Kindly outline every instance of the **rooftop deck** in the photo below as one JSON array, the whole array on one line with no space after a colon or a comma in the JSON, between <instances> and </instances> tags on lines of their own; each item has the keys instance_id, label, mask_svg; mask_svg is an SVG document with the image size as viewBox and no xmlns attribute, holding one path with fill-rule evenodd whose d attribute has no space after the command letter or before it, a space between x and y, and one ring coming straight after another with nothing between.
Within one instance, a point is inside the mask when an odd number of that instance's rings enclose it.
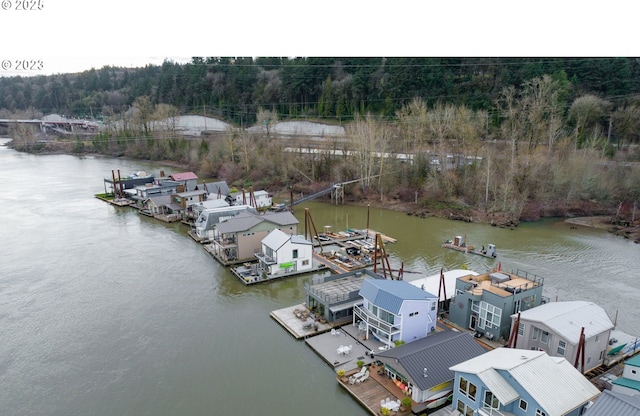
<instances>
[{"instance_id":1,"label":"rooftop deck","mask_svg":"<svg viewBox=\"0 0 640 416\"><path fill-rule=\"evenodd\" d=\"M481 274L476 276L472 275L465 276L460 278L463 282L467 282L471 285L469 289L473 295L481 295L485 290L503 297L508 297L516 293L538 287L541 283L539 279L531 279L527 277L523 277L513 273L498 271L497 272ZM503 277L503 279L497 278L498 277Z\"/></svg>"}]
</instances>

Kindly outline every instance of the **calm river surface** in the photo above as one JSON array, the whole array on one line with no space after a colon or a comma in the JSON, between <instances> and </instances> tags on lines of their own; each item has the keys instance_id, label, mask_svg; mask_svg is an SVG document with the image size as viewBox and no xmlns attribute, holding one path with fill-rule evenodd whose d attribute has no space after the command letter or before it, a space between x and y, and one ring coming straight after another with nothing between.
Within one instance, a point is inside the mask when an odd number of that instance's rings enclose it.
<instances>
[{"instance_id":1,"label":"calm river surface","mask_svg":"<svg viewBox=\"0 0 640 416\"><path fill-rule=\"evenodd\" d=\"M368 414L335 383L333 371L305 343L294 339L268 316L271 311L304 301L304 283L311 281L312 275L245 287L186 234L186 225L167 224L142 216L130 208L116 208L93 197L104 190L102 180L116 168L124 175L138 170L175 172L173 168L128 160L60 155L28 155L0 146L0 174L4 181L0 202L0 415L155 415L282 414L291 415ZM386 246L394 269L404 262L406 281L464 265L481 273L498 262L440 248L441 241L462 234L475 244L495 243L504 269L521 269L545 277L545 294L555 300L591 300L605 308L612 318L618 313L619 329L640 335L640 309L635 306L640 293L640 246L602 231L580 228L573 230L559 220L520 225L514 230L430 218L421 219L394 212L370 209L369 226L399 240ZM367 209L314 202L296 207L302 233L304 210L307 206L317 227L332 225L335 230L366 227Z\"/></svg>"}]
</instances>

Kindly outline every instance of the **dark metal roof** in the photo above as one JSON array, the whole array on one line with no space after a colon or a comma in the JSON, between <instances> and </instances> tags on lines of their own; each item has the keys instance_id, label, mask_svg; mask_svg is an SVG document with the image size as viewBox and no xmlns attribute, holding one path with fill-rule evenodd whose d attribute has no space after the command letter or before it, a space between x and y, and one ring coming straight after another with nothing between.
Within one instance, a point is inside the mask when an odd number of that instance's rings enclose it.
<instances>
[{"instance_id":1,"label":"dark metal roof","mask_svg":"<svg viewBox=\"0 0 640 416\"><path fill-rule=\"evenodd\" d=\"M150 201L157 206L161 206L170 204L171 202L171 195L157 195L155 196L151 196L146 199Z\"/></svg>"},{"instance_id":2,"label":"dark metal roof","mask_svg":"<svg viewBox=\"0 0 640 416\"><path fill-rule=\"evenodd\" d=\"M294 225L299 223L299 221L294 215L294 214L288 211L281 212L269 212L262 214L263 218L268 221L280 225Z\"/></svg>"},{"instance_id":3,"label":"dark metal roof","mask_svg":"<svg viewBox=\"0 0 640 416\"><path fill-rule=\"evenodd\" d=\"M593 404L584 414L584 416L636 416L640 415L640 396L631 396L621 393L608 390L604 390L596 399Z\"/></svg>"},{"instance_id":4,"label":"dark metal roof","mask_svg":"<svg viewBox=\"0 0 640 416\"><path fill-rule=\"evenodd\" d=\"M248 230L265 221L281 226L291 225L295 225L299 222L291 212L258 214L254 212L244 211L231 218L228 219L223 222L216 225L216 227L220 233L228 233L244 231Z\"/></svg>"},{"instance_id":5,"label":"dark metal roof","mask_svg":"<svg viewBox=\"0 0 640 416\"><path fill-rule=\"evenodd\" d=\"M219 190L222 196L228 196L230 192L228 185L225 180L216 182L204 183L203 187L208 193L213 195L217 195Z\"/></svg>"},{"instance_id":6,"label":"dark metal roof","mask_svg":"<svg viewBox=\"0 0 640 416\"><path fill-rule=\"evenodd\" d=\"M488 352L473 337L470 333L447 330L433 334L421 339L375 354L375 356L393 359L397 359L397 365L389 364L399 371L404 371L404 375L421 390L427 390L437 385L453 379L455 373L448 368L460 363Z\"/></svg>"}]
</instances>

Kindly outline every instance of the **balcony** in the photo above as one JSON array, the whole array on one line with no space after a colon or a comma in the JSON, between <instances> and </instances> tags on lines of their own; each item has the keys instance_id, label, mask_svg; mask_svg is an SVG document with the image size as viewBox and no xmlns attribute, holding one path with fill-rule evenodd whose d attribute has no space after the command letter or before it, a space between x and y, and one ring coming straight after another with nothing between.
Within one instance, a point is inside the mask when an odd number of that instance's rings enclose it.
<instances>
[{"instance_id":1,"label":"balcony","mask_svg":"<svg viewBox=\"0 0 640 416\"><path fill-rule=\"evenodd\" d=\"M212 242L223 248L233 248L237 247L237 243L235 238L227 238L215 237Z\"/></svg>"},{"instance_id":2,"label":"balcony","mask_svg":"<svg viewBox=\"0 0 640 416\"><path fill-rule=\"evenodd\" d=\"M401 324L391 324L378 318L370 313L370 312L359 305L354 305L354 315L366 323L369 328L374 328L386 335L391 339L392 335L399 334L400 332Z\"/></svg>"},{"instance_id":3,"label":"balcony","mask_svg":"<svg viewBox=\"0 0 640 416\"><path fill-rule=\"evenodd\" d=\"M277 260L269 256L268 256L261 252L256 252L258 253L254 253L255 257L262 263L268 265L270 265L277 264Z\"/></svg>"}]
</instances>

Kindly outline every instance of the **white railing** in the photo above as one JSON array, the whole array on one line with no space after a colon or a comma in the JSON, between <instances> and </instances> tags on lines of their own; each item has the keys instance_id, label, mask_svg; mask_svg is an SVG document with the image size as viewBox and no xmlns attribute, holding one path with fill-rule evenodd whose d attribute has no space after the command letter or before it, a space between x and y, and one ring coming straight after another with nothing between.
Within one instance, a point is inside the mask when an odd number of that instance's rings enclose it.
<instances>
[{"instance_id":1,"label":"white railing","mask_svg":"<svg viewBox=\"0 0 640 416\"><path fill-rule=\"evenodd\" d=\"M488 407L483 407L478 409L478 414L482 416L511 416L514 414L510 412L501 412L498 410L494 408Z\"/></svg>"},{"instance_id":2,"label":"white railing","mask_svg":"<svg viewBox=\"0 0 640 416\"><path fill-rule=\"evenodd\" d=\"M389 336L400 331L400 325L394 325L382 320L368 312L368 310L358 305L354 305L354 314L364 321L369 325L381 331Z\"/></svg>"}]
</instances>

